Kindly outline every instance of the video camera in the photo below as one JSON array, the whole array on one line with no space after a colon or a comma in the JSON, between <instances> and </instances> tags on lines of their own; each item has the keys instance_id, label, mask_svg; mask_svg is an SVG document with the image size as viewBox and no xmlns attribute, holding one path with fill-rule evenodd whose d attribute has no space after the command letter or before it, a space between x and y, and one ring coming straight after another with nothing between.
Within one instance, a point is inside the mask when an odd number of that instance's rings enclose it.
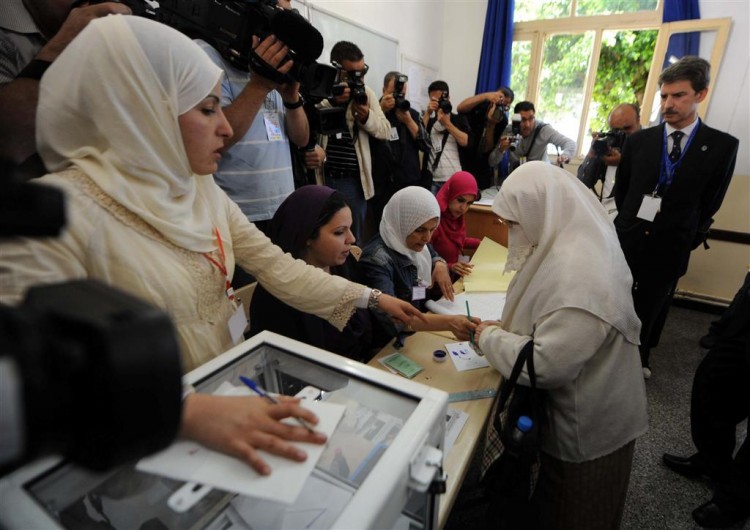
<instances>
[{"instance_id":1,"label":"video camera","mask_svg":"<svg viewBox=\"0 0 750 530\"><path fill-rule=\"evenodd\" d=\"M332 88L338 72L333 66L314 62L322 53L324 43L321 33L295 10L287 10L278 6L277 0L115 0L129 6L134 14L153 19L172 27L192 38L200 38L212 45L232 66L243 71L252 71L279 84L300 82L302 97L323 98L332 97ZM273 34L288 46L289 52L284 61L293 60L294 64L288 73L283 74L261 59L253 50L253 35L258 36L261 40ZM79 0L73 6L100 3L107 0Z\"/></svg>"},{"instance_id":2,"label":"video camera","mask_svg":"<svg viewBox=\"0 0 750 530\"><path fill-rule=\"evenodd\" d=\"M4 418L18 420L3 434L9 445L0 444L0 474L45 453L61 453L80 465L96 470L103 470L166 447L177 434L181 420L182 400L180 351L173 326L165 313L129 295L97 282L85 280L30 288L21 306L11 307L0 304L0 393ZM65 223L65 211L62 192L54 188L4 178L11 170L0 167L0 180L4 191L0 198L0 236L57 236Z\"/></svg>"},{"instance_id":3,"label":"video camera","mask_svg":"<svg viewBox=\"0 0 750 530\"><path fill-rule=\"evenodd\" d=\"M592 144L592 149L598 158L608 154L613 148L622 150L626 137L626 133L619 129L613 129L608 132L602 132L596 133L596 138Z\"/></svg>"},{"instance_id":4,"label":"video camera","mask_svg":"<svg viewBox=\"0 0 750 530\"><path fill-rule=\"evenodd\" d=\"M395 101L395 108L405 111L411 109L410 102L406 98L406 84L408 81L408 76L399 73L394 80L394 91L393 93Z\"/></svg>"},{"instance_id":5,"label":"video camera","mask_svg":"<svg viewBox=\"0 0 750 530\"><path fill-rule=\"evenodd\" d=\"M443 113L447 114L451 114L452 110L452 105L449 100L449 95L447 91L443 91L438 101L438 108L443 111Z\"/></svg>"}]
</instances>

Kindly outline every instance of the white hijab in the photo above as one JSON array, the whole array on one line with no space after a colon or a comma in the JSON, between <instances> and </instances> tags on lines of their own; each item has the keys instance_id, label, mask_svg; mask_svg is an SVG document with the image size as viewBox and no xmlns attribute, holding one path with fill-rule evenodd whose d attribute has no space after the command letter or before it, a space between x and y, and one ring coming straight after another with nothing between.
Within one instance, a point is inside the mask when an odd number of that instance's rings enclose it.
<instances>
[{"instance_id":1,"label":"white hijab","mask_svg":"<svg viewBox=\"0 0 750 530\"><path fill-rule=\"evenodd\" d=\"M547 314L562 308L578 308L589 312L615 327L630 343L639 344L640 322L634 311L631 290L633 280L619 243L614 227L606 212L593 193L573 175L548 163L536 161L523 164L508 177L493 203L492 210L506 220L520 223L509 228L509 254L526 255L509 287L502 318L505 329L518 334L533 335L535 323ZM516 252L515 246L524 247L522 252Z\"/></svg>"},{"instance_id":2,"label":"white hijab","mask_svg":"<svg viewBox=\"0 0 750 530\"><path fill-rule=\"evenodd\" d=\"M187 37L165 25L136 16L112 15L90 22L48 69L41 81L36 131L38 150L47 168L55 173L73 165L78 167L112 198L137 215L177 246L197 252L207 252L216 248L209 197L216 193L211 176L197 176L191 171L178 123L178 116L190 110L207 96L219 80L221 72L201 49Z\"/></svg>"},{"instance_id":3,"label":"white hijab","mask_svg":"<svg viewBox=\"0 0 750 530\"><path fill-rule=\"evenodd\" d=\"M432 262L429 250L426 246L420 253L410 250L406 245L406 238L415 230L428 221L435 218L440 219L440 207L434 195L424 188L416 186L410 186L397 191L385 206L379 229L381 236L388 247L408 257L417 268L418 274L424 285L429 285L431 281Z\"/></svg>"}]
</instances>

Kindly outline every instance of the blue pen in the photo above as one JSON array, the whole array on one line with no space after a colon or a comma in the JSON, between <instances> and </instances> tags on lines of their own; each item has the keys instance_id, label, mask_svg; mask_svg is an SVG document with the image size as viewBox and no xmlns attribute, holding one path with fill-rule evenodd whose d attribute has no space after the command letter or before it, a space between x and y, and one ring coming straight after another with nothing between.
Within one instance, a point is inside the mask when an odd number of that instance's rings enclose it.
<instances>
[{"instance_id":1,"label":"blue pen","mask_svg":"<svg viewBox=\"0 0 750 530\"><path fill-rule=\"evenodd\" d=\"M263 390L252 380L244 376L240 375L239 378L241 381L243 383L261 397L273 404L279 404L279 401L269 394ZM316 432L309 424L299 417L293 418L298 422L305 428L312 433Z\"/></svg>"}]
</instances>

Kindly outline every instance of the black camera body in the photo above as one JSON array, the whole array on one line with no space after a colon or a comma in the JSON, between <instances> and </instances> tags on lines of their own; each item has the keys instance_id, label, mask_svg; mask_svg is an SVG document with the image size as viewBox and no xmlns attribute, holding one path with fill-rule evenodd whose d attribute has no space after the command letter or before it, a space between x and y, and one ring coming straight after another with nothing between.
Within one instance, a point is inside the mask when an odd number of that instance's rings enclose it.
<instances>
[{"instance_id":1,"label":"black camera body","mask_svg":"<svg viewBox=\"0 0 750 530\"><path fill-rule=\"evenodd\" d=\"M350 89L350 99L356 103L362 105L368 104L369 100L365 86L364 79L365 71L353 71L346 74L348 78L347 83Z\"/></svg>"},{"instance_id":2,"label":"black camera body","mask_svg":"<svg viewBox=\"0 0 750 530\"><path fill-rule=\"evenodd\" d=\"M509 109L509 105L502 100L496 104L493 113L493 119L498 122L502 121L503 117L508 113Z\"/></svg>"},{"instance_id":3,"label":"black camera body","mask_svg":"<svg viewBox=\"0 0 750 530\"><path fill-rule=\"evenodd\" d=\"M12 396L2 413L11 412L19 421L0 436L7 435L19 441L0 450L0 474L44 454L58 453L89 469L102 470L165 448L177 434L181 419L182 396L180 348L174 328L166 313L130 295L93 280L79 280L60 284L36 286L29 289L23 302L15 308L0 303L0 396ZM42 184L19 181L5 162L0 160L0 183L4 192L0 197L0 236L54 237L60 234L66 222L64 195L60 190Z\"/></svg>"},{"instance_id":4,"label":"black camera body","mask_svg":"<svg viewBox=\"0 0 750 530\"><path fill-rule=\"evenodd\" d=\"M395 108L401 110L406 111L411 108L410 103L406 98L406 93L405 86L408 81L408 76L399 73L394 80L394 91L393 93L395 101Z\"/></svg>"},{"instance_id":5,"label":"black camera body","mask_svg":"<svg viewBox=\"0 0 750 530\"><path fill-rule=\"evenodd\" d=\"M451 114L452 110L452 105L449 99L449 95L447 91L443 91L438 101L438 108L443 111L443 113L447 114Z\"/></svg>"},{"instance_id":6,"label":"black camera body","mask_svg":"<svg viewBox=\"0 0 750 530\"><path fill-rule=\"evenodd\" d=\"M510 135L508 135L510 140L509 149L510 151L514 151L517 149L522 138L521 133L521 118L520 114L516 113L512 117L510 124Z\"/></svg>"},{"instance_id":7,"label":"black camera body","mask_svg":"<svg viewBox=\"0 0 750 530\"><path fill-rule=\"evenodd\" d=\"M601 132L597 134L597 137L592 144L592 149L598 158L608 154L612 148L621 150L626 138L626 133L619 129L613 129L608 132Z\"/></svg>"}]
</instances>

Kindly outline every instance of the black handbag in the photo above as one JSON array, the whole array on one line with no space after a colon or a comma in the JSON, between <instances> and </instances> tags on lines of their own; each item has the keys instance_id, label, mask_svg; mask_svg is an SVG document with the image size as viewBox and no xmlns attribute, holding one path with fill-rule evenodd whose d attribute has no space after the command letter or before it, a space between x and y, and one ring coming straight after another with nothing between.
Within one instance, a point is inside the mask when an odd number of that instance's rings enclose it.
<instances>
[{"instance_id":1,"label":"black handbag","mask_svg":"<svg viewBox=\"0 0 750 530\"><path fill-rule=\"evenodd\" d=\"M520 352L509 377L503 382L492 422L489 427L487 446L485 453L485 473L483 483L489 504L488 525L494 528L535 528L530 501L535 488L540 467L541 439L542 426L546 421L544 391L537 389L533 360L533 340L529 340ZM525 364L529 376L530 386L521 385L516 382ZM498 514L502 514L501 521L497 521ZM532 422L530 428L527 420L523 416Z\"/></svg>"}]
</instances>

